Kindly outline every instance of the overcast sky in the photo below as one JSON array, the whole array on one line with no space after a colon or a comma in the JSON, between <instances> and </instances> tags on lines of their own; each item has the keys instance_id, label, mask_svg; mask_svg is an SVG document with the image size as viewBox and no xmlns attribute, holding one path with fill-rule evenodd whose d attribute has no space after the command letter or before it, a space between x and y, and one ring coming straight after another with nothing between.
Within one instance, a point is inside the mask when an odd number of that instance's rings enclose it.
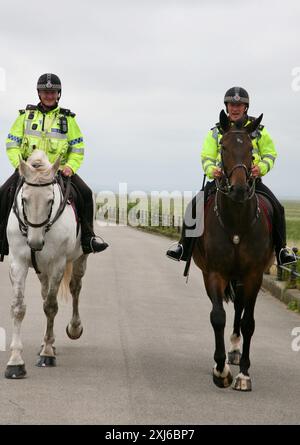
<instances>
[{"instance_id":1,"label":"overcast sky","mask_svg":"<svg viewBox=\"0 0 300 445\"><path fill-rule=\"evenodd\" d=\"M76 0L41 2L11 0L1 4L0 46L1 50L0 66L6 75L6 90L0 92L1 183L13 172L5 153L5 138L20 108L24 108L27 103L37 103L36 82L40 74L50 71L58 74L63 84L61 105L75 112L86 142L86 157L79 173L97 192L104 189L117 190L119 182L127 182L130 190L197 190L201 186L203 173L200 161L201 146L207 131L217 122L225 91L231 86L240 85L248 90L251 102L249 114L256 116L264 112L264 123L274 140L279 155L274 168L263 180L278 196L300 198L299 172L300 162L300 91L293 91L292 82L300 87L300 2L296 0L276 1L261 0L257 1L135 0ZM299 83L291 70L299 67Z\"/></svg>"}]
</instances>

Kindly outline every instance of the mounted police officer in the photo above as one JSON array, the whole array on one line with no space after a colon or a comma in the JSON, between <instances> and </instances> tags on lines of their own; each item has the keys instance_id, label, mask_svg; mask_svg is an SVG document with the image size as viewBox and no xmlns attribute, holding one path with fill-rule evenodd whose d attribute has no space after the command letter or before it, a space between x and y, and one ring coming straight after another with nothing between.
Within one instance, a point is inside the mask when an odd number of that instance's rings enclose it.
<instances>
[{"instance_id":1,"label":"mounted police officer","mask_svg":"<svg viewBox=\"0 0 300 445\"><path fill-rule=\"evenodd\" d=\"M76 122L74 113L67 109L59 107L58 103L61 96L61 82L57 75L49 73L40 76L37 83L37 89L40 101L37 105L27 105L26 110L21 110L8 135L6 142L7 155L11 163L16 170L10 178L4 183L0 189L0 252L2 256L8 254L8 247L6 235L6 227L19 177L18 167L20 162L20 158L26 160L36 148L45 151L51 164L60 156L61 160L61 172L64 177L71 177L71 181L79 196L77 208L81 224L81 239L83 252L87 254L93 252L100 252L109 246L105 243L98 240L93 231L93 193L85 183L76 173L84 158L84 144L81 132Z\"/></svg>"},{"instance_id":2,"label":"mounted police officer","mask_svg":"<svg viewBox=\"0 0 300 445\"><path fill-rule=\"evenodd\" d=\"M274 226L274 239L275 249L278 261L282 264L287 264L295 261L295 255L286 248L286 230L284 209L272 192L262 183L261 177L265 175L273 168L277 153L275 149L274 144L269 134L263 125L260 125L253 135L251 135L253 148L253 160L252 175L256 180L256 192L267 195L272 204L274 212L273 222ZM208 133L204 141L203 147L201 155L203 169L207 177L213 181L206 184L204 192L204 201L206 201L208 195L215 190L215 179L222 177L220 153L220 141L222 137L222 131L218 122ZM229 119L232 123L242 120L244 126L249 125L255 118L248 116L247 113L249 106L249 96L246 90L240 87L232 87L225 93L224 102ZM186 227L184 223L181 238L177 246L167 251L167 256L175 260L187 260L191 245L192 239L185 236L185 231Z\"/></svg>"}]
</instances>

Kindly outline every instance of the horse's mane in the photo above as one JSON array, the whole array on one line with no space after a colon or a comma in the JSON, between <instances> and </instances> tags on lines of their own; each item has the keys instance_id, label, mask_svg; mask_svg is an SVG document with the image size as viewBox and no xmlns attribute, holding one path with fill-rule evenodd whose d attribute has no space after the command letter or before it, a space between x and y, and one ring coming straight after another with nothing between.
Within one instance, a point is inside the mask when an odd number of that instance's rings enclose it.
<instances>
[{"instance_id":1,"label":"horse's mane","mask_svg":"<svg viewBox=\"0 0 300 445\"><path fill-rule=\"evenodd\" d=\"M53 171L51 168L52 164L49 161L45 152L41 150L35 150L28 159L27 163L31 168L32 175L30 179L31 183L43 184L53 180Z\"/></svg>"}]
</instances>

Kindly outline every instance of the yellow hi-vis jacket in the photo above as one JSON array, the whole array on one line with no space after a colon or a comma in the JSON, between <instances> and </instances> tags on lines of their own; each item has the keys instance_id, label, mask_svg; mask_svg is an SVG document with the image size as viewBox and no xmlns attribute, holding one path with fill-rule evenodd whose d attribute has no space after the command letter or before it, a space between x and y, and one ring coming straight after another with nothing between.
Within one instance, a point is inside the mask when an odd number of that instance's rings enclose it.
<instances>
[{"instance_id":1,"label":"yellow hi-vis jacket","mask_svg":"<svg viewBox=\"0 0 300 445\"><path fill-rule=\"evenodd\" d=\"M48 112L42 112L36 105L28 105L25 110L20 110L19 115L11 128L6 141L6 147L8 158L15 169L19 164L19 157L26 160L35 149L43 150L47 155L50 162L53 163L61 155L61 166L68 166L75 173L82 163L84 156L84 147L82 134L75 120L75 114L66 109L58 107Z\"/></svg>"},{"instance_id":2,"label":"yellow hi-vis jacket","mask_svg":"<svg viewBox=\"0 0 300 445\"><path fill-rule=\"evenodd\" d=\"M273 168L277 153L273 142L267 130L261 124L251 135L253 150L253 165L258 165L262 176L269 172ZM220 143L221 135L218 125L210 130L205 138L201 154L201 157L203 169L208 178L213 179L213 173L216 168L221 166ZM245 125L246 126L254 119L249 117Z\"/></svg>"}]
</instances>

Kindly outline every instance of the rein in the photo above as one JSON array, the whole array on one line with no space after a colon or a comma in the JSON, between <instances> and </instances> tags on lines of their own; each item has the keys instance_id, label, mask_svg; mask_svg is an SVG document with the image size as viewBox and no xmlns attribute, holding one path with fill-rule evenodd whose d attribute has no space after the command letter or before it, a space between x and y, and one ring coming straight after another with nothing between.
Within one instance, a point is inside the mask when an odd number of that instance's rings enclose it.
<instances>
[{"instance_id":1,"label":"rein","mask_svg":"<svg viewBox=\"0 0 300 445\"><path fill-rule=\"evenodd\" d=\"M254 226L259 218L261 212L258 199L257 194L255 194L256 202L256 210L254 218L253 218L249 228L246 229L243 233L239 234L235 233L233 235L225 225L222 219L222 217L219 211L218 204L218 196L219 190L217 189L215 196L214 207L214 211L216 215L221 226L228 235L233 244L238 245L240 242L242 238L248 230Z\"/></svg>"}]
</instances>

